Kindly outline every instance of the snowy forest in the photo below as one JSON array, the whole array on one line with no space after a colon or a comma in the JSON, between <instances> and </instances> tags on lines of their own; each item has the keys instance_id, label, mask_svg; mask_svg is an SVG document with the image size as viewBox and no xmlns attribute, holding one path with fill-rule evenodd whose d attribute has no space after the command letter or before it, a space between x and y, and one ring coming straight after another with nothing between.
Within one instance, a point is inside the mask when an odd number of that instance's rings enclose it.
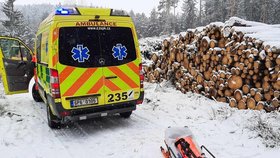
<instances>
[{"instance_id":1,"label":"snowy forest","mask_svg":"<svg viewBox=\"0 0 280 158\"><path fill-rule=\"evenodd\" d=\"M31 48L33 48L35 34L39 26L40 22L46 18L49 14L50 12L54 10L55 6L50 5L46 4L34 5L23 5L25 6L19 5L15 6L14 3L17 0L7 0L5 3L1 4L0 11L0 35L3 36L17 37L21 39Z\"/></svg>"},{"instance_id":2,"label":"snowy forest","mask_svg":"<svg viewBox=\"0 0 280 158\"><path fill-rule=\"evenodd\" d=\"M160 0L158 6L151 11L149 15L145 15L144 13L135 13L132 11L128 11L135 23L139 37L139 38L163 35L168 35L185 31L190 28L201 26L208 24L211 22L219 21L223 22L227 20L231 17L236 16L246 20L255 21L271 24L275 24L280 23L280 0ZM19 37L28 43L32 48L32 41L39 24L56 6L47 4L35 5L14 6L15 0L7 0L5 3L1 4L0 19L0 35L14 36Z\"/></svg>"},{"instance_id":3,"label":"snowy forest","mask_svg":"<svg viewBox=\"0 0 280 158\"><path fill-rule=\"evenodd\" d=\"M148 17L144 14L136 13L135 15L131 10L130 14L135 21L139 36L142 37L154 36L163 35L185 31L190 28L194 28L199 26L203 26L213 22L219 21L224 22L230 18L234 16L239 17L246 20L255 21L271 24L275 24L280 23L280 0L160 0L158 7L153 9ZM180 7L179 4L183 4Z\"/></svg>"}]
</instances>

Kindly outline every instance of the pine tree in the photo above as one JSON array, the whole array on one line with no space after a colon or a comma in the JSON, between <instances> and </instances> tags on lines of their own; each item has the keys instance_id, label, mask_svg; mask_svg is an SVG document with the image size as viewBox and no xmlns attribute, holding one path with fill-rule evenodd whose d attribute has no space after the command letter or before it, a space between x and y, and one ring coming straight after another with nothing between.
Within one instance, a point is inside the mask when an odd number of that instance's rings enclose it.
<instances>
[{"instance_id":1,"label":"pine tree","mask_svg":"<svg viewBox=\"0 0 280 158\"><path fill-rule=\"evenodd\" d=\"M176 9L178 6L179 0L170 0L170 4L172 8L173 6L174 11L173 15L176 15Z\"/></svg>"},{"instance_id":2,"label":"pine tree","mask_svg":"<svg viewBox=\"0 0 280 158\"><path fill-rule=\"evenodd\" d=\"M181 17L179 13L178 12L176 16L172 15L172 19L174 19L174 26L173 30L175 34L177 34L181 32L182 31L181 26L181 18L180 20Z\"/></svg>"},{"instance_id":3,"label":"pine tree","mask_svg":"<svg viewBox=\"0 0 280 158\"><path fill-rule=\"evenodd\" d=\"M237 6L236 10L237 10L235 15L233 16L236 16L240 18L246 19L246 16L245 11L246 13L245 7L244 7L246 2L244 2L249 0L237 0Z\"/></svg>"},{"instance_id":4,"label":"pine tree","mask_svg":"<svg viewBox=\"0 0 280 158\"><path fill-rule=\"evenodd\" d=\"M158 10L161 11L165 11L169 14L170 14L171 6L172 5L171 2L173 0L160 0L159 3Z\"/></svg>"},{"instance_id":5,"label":"pine tree","mask_svg":"<svg viewBox=\"0 0 280 158\"><path fill-rule=\"evenodd\" d=\"M172 5L171 1L173 0L160 0L159 3L158 10L160 13L159 19L161 28L161 34L164 35L171 34L172 30L172 18L170 13Z\"/></svg>"},{"instance_id":6,"label":"pine tree","mask_svg":"<svg viewBox=\"0 0 280 158\"><path fill-rule=\"evenodd\" d=\"M260 17L261 18L260 21L264 23L272 23L273 21L273 8L276 4L274 0L261 0L261 5L262 3Z\"/></svg>"},{"instance_id":7,"label":"pine tree","mask_svg":"<svg viewBox=\"0 0 280 158\"><path fill-rule=\"evenodd\" d=\"M245 14L246 20L252 20L253 15L253 11L252 2L251 0L246 0L244 4L244 9L246 10Z\"/></svg>"},{"instance_id":8,"label":"pine tree","mask_svg":"<svg viewBox=\"0 0 280 158\"><path fill-rule=\"evenodd\" d=\"M221 0L221 10L220 8L221 14L221 21L224 22L226 21L227 15L228 13L226 5L227 1L228 0Z\"/></svg>"},{"instance_id":9,"label":"pine tree","mask_svg":"<svg viewBox=\"0 0 280 158\"><path fill-rule=\"evenodd\" d=\"M176 16L176 9L178 6L179 0L170 0L171 6L172 8L173 6L173 10L172 23L172 27L173 27L172 31L173 33L177 33L176 30L177 32L176 28L176 24L178 20L178 18Z\"/></svg>"},{"instance_id":10,"label":"pine tree","mask_svg":"<svg viewBox=\"0 0 280 158\"><path fill-rule=\"evenodd\" d=\"M237 0L229 0L229 13L230 17L232 17L236 15L237 13L237 5L238 7L237 3L238 4Z\"/></svg>"},{"instance_id":11,"label":"pine tree","mask_svg":"<svg viewBox=\"0 0 280 158\"><path fill-rule=\"evenodd\" d=\"M19 11L14 8L14 4L15 0L8 0L3 4L2 8L2 12L3 11L7 18L7 20L5 20L1 21L3 26L4 26L7 32L7 36L8 35L12 37L16 37L20 35L18 31L22 29L19 29L22 27L23 23L22 18L23 20L23 16L20 11Z\"/></svg>"},{"instance_id":12,"label":"pine tree","mask_svg":"<svg viewBox=\"0 0 280 158\"><path fill-rule=\"evenodd\" d=\"M133 11L132 9L129 13L129 15L132 19L135 25L135 26L137 33L138 37L139 37L138 28L138 24L137 26L138 22L138 19L136 19L136 16L134 12Z\"/></svg>"},{"instance_id":13,"label":"pine tree","mask_svg":"<svg viewBox=\"0 0 280 158\"><path fill-rule=\"evenodd\" d=\"M207 0L199 0L200 3L199 8L199 15L198 20L199 18L198 23L199 26L207 25L206 21L207 23L207 18L208 18L206 14L206 4Z\"/></svg>"},{"instance_id":14,"label":"pine tree","mask_svg":"<svg viewBox=\"0 0 280 158\"><path fill-rule=\"evenodd\" d=\"M55 6L48 4L34 4L30 5L30 4L28 5L22 5L24 6L18 5L17 7L22 13L23 14L25 19L24 20L26 23L31 29L34 33L38 30L39 25L45 18L46 17L55 9Z\"/></svg>"},{"instance_id":15,"label":"pine tree","mask_svg":"<svg viewBox=\"0 0 280 158\"><path fill-rule=\"evenodd\" d=\"M129 13L130 17L134 20L135 19L135 14L132 9ZM134 22L135 22L136 21L134 21Z\"/></svg>"},{"instance_id":16,"label":"pine tree","mask_svg":"<svg viewBox=\"0 0 280 158\"><path fill-rule=\"evenodd\" d=\"M33 39L32 38L34 37L31 30L30 29L25 23L23 19L25 19L24 18L21 12L15 9L14 4L14 2L17 0L8 0L3 4L2 8L2 12L3 11L7 18L7 20L5 20L1 21L2 24L5 30L4 35L8 36L13 37L21 38L27 45L31 46L34 44L32 43Z\"/></svg>"},{"instance_id":17,"label":"pine tree","mask_svg":"<svg viewBox=\"0 0 280 158\"><path fill-rule=\"evenodd\" d=\"M213 9L212 15L211 19L212 17L212 22L215 21L223 21L224 19L222 13L223 15L222 11L223 5L222 1L224 0L213 0L213 7L212 5Z\"/></svg>"},{"instance_id":18,"label":"pine tree","mask_svg":"<svg viewBox=\"0 0 280 158\"><path fill-rule=\"evenodd\" d=\"M147 24L146 24L148 20L148 19L144 13L137 13L135 16L135 17L134 21L138 36L141 38L146 37L147 33Z\"/></svg>"},{"instance_id":19,"label":"pine tree","mask_svg":"<svg viewBox=\"0 0 280 158\"><path fill-rule=\"evenodd\" d=\"M45 12L42 13L41 20L42 21L48 17L49 13L45 11Z\"/></svg>"},{"instance_id":20,"label":"pine tree","mask_svg":"<svg viewBox=\"0 0 280 158\"><path fill-rule=\"evenodd\" d=\"M217 20L218 17L216 15L218 11L216 10L215 1L217 0L205 0L205 8L204 12L205 10L205 16L206 14L205 22L203 22L207 24L214 21L218 21Z\"/></svg>"},{"instance_id":21,"label":"pine tree","mask_svg":"<svg viewBox=\"0 0 280 158\"><path fill-rule=\"evenodd\" d=\"M261 12L260 7L261 5L260 0L245 0L244 6L245 12L245 16L247 20L256 21L260 21L260 14Z\"/></svg>"},{"instance_id":22,"label":"pine tree","mask_svg":"<svg viewBox=\"0 0 280 158\"><path fill-rule=\"evenodd\" d=\"M272 15L273 13L273 18L272 23L277 24L279 24L280 22L280 1L279 0L275 0L274 3L275 4L273 8Z\"/></svg>"},{"instance_id":23,"label":"pine tree","mask_svg":"<svg viewBox=\"0 0 280 158\"><path fill-rule=\"evenodd\" d=\"M196 0L184 0L182 8L183 14L182 12L181 24L181 28L184 32L185 29L185 31L189 28L194 28L196 26L197 18L197 14L196 16L197 10L196 6L197 2Z\"/></svg>"},{"instance_id":24,"label":"pine tree","mask_svg":"<svg viewBox=\"0 0 280 158\"><path fill-rule=\"evenodd\" d=\"M158 13L155 8L151 11L150 15L147 28L147 36L158 36L160 33L159 26Z\"/></svg>"},{"instance_id":25,"label":"pine tree","mask_svg":"<svg viewBox=\"0 0 280 158\"><path fill-rule=\"evenodd\" d=\"M204 13L203 15L204 10L203 12L204 7L204 3L203 5L204 1L203 0L199 0L199 10L197 23L199 26L203 24L202 21L203 21Z\"/></svg>"}]
</instances>

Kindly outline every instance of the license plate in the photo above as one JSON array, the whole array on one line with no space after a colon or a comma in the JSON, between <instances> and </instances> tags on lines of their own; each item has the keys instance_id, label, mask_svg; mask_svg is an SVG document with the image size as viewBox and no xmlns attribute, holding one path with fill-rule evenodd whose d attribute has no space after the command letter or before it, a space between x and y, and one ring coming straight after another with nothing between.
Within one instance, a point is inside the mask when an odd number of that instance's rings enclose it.
<instances>
[{"instance_id":1,"label":"license plate","mask_svg":"<svg viewBox=\"0 0 280 158\"><path fill-rule=\"evenodd\" d=\"M98 102L98 101L97 97L90 97L81 99L70 100L70 103L71 107L74 107L88 105L97 104Z\"/></svg>"}]
</instances>

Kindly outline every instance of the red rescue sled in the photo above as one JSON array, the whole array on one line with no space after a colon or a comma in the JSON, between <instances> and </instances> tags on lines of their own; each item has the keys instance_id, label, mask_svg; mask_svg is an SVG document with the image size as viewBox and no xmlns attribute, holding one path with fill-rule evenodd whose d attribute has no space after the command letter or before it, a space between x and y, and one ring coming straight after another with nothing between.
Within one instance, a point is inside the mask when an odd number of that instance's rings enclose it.
<instances>
[{"instance_id":1,"label":"red rescue sled","mask_svg":"<svg viewBox=\"0 0 280 158\"><path fill-rule=\"evenodd\" d=\"M194 140L193 136L191 132L188 127L169 127L165 132L165 139L164 141L166 145L167 150L166 150L162 147L160 147L164 158L209 158L206 156L211 156L209 157L214 158L216 157L204 146L199 147ZM206 153L202 152L206 150Z\"/></svg>"}]
</instances>

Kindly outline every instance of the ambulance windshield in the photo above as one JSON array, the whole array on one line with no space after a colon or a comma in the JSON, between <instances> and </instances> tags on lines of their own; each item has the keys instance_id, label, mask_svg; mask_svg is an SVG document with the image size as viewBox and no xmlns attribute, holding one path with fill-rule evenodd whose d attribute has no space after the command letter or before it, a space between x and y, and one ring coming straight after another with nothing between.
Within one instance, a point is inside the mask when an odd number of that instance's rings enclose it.
<instances>
[{"instance_id":1,"label":"ambulance windshield","mask_svg":"<svg viewBox=\"0 0 280 158\"><path fill-rule=\"evenodd\" d=\"M130 28L120 27L62 27L59 31L59 62L62 64L71 66L88 68L91 67L96 67L115 66L125 64L132 61L136 59L136 51L132 32Z\"/></svg>"}]
</instances>

